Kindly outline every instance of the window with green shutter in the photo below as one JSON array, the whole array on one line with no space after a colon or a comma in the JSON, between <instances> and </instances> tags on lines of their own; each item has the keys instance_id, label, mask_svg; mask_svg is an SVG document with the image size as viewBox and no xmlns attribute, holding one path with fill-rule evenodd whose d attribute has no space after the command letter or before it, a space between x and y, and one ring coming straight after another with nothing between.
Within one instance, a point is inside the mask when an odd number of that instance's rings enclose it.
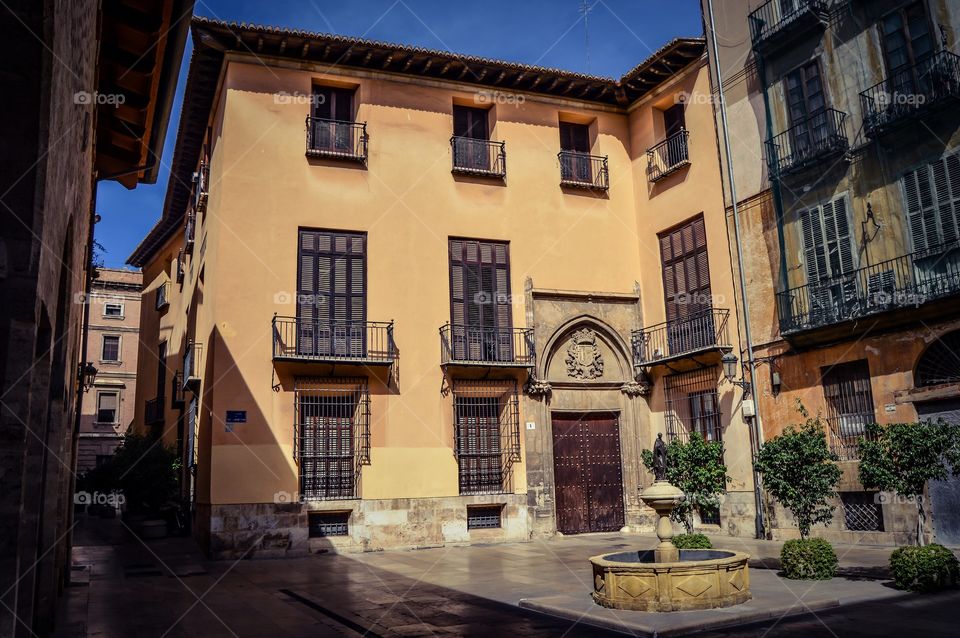
<instances>
[{"instance_id":1,"label":"window with green shutter","mask_svg":"<svg viewBox=\"0 0 960 638\"><path fill-rule=\"evenodd\" d=\"M847 213L848 207L845 194L835 199L798 212L803 247L804 265L809 291L809 301L812 315L816 315L820 321L843 315L843 304L856 299L856 281L853 276L856 269L854 245Z\"/></svg>"},{"instance_id":2,"label":"window with green shutter","mask_svg":"<svg viewBox=\"0 0 960 638\"><path fill-rule=\"evenodd\" d=\"M956 151L944 157L904 174L901 180L906 218L913 250L920 253L932 251L944 244L956 242L960 237L960 152Z\"/></svg>"}]
</instances>

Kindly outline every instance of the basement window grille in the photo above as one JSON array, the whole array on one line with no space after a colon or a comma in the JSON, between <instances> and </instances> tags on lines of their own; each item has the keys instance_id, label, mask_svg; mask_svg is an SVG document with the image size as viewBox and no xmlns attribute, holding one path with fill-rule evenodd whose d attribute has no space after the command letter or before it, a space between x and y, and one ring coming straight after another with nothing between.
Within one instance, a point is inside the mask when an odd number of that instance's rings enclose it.
<instances>
[{"instance_id":1,"label":"basement window grille","mask_svg":"<svg viewBox=\"0 0 960 638\"><path fill-rule=\"evenodd\" d=\"M867 425L876 422L870 378L869 368L866 360L859 360L823 368L822 384L827 406L827 422L829 426L828 438L831 449L843 460L853 460L859 458L858 449L859 440L864 437Z\"/></svg>"},{"instance_id":2,"label":"basement window grille","mask_svg":"<svg viewBox=\"0 0 960 638\"><path fill-rule=\"evenodd\" d=\"M336 512L312 512L308 514L308 535L312 538L318 537L347 536L349 532L349 523L350 511L340 511Z\"/></svg>"},{"instance_id":3,"label":"basement window grille","mask_svg":"<svg viewBox=\"0 0 960 638\"><path fill-rule=\"evenodd\" d=\"M846 528L852 531L884 531L882 505L875 500L876 492L844 492L840 494Z\"/></svg>"},{"instance_id":4,"label":"basement window grille","mask_svg":"<svg viewBox=\"0 0 960 638\"><path fill-rule=\"evenodd\" d=\"M699 516L702 524L707 525L721 525L720 511L718 507L702 506L698 508Z\"/></svg>"},{"instance_id":5,"label":"basement window grille","mask_svg":"<svg viewBox=\"0 0 960 638\"><path fill-rule=\"evenodd\" d=\"M459 485L461 494L481 494L502 493L510 489L512 465L520 460L519 401L516 381L511 380L453 380L455 452L459 466Z\"/></svg>"},{"instance_id":6,"label":"basement window grille","mask_svg":"<svg viewBox=\"0 0 960 638\"><path fill-rule=\"evenodd\" d=\"M467 506L467 530L502 528L502 505L496 505L472 506Z\"/></svg>"},{"instance_id":7,"label":"basement window grille","mask_svg":"<svg viewBox=\"0 0 960 638\"><path fill-rule=\"evenodd\" d=\"M299 467L301 496L305 499L317 499L324 500L357 498L361 466L370 464L369 397L366 378L298 378L295 382L294 458Z\"/></svg>"},{"instance_id":8,"label":"basement window grille","mask_svg":"<svg viewBox=\"0 0 960 638\"><path fill-rule=\"evenodd\" d=\"M671 441L675 439L687 441L691 432L699 433L706 441L722 441L722 418L717 387L719 380L719 367L713 366L688 372L666 375L665 380L665 419L667 439Z\"/></svg>"}]
</instances>

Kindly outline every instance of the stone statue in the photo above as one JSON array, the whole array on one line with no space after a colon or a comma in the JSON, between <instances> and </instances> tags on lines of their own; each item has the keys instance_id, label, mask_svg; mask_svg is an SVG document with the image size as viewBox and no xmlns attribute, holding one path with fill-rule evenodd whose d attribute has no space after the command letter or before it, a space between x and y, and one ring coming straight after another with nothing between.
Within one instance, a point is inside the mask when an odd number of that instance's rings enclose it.
<instances>
[{"instance_id":1,"label":"stone statue","mask_svg":"<svg viewBox=\"0 0 960 638\"><path fill-rule=\"evenodd\" d=\"M656 481L665 481L667 469L667 445L663 442L662 433L658 433L656 441L653 450L653 470Z\"/></svg>"}]
</instances>

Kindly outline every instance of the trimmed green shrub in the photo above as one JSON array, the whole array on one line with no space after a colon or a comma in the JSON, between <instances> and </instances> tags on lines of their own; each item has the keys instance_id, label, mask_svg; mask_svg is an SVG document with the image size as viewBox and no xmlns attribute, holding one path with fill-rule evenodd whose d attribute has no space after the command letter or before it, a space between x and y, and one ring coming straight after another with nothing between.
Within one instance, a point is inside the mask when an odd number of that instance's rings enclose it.
<instances>
[{"instance_id":1,"label":"trimmed green shrub","mask_svg":"<svg viewBox=\"0 0 960 638\"><path fill-rule=\"evenodd\" d=\"M897 588L917 592L931 592L956 585L960 576L960 564L951 551L939 544L931 544L924 546L907 546L896 549L890 556L890 569Z\"/></svg>"},{"instance_id":2,"label":"trimmed green shrub","mask_svg":"<svg viewBox=\"0 0 960 638\"><path fill-rule=\"evenodd\" d=\"M832 578L836 572L838 560L832 546L828 541L818 538L809 538L786 541L781 551L781 563L783 574L786 578L802 580L824 580Z\"/></svg>"},{"instance_id":3,"label":"trimmed green shrub","mask_svg":"<svg viewBox=\"0 0 960 638\"><path fill-rule=\"evenodd\" d=\"M691 534L680 534L673 537L672 541L678 549L711 549L712 545L711 541L706 535L699 533Z\"/></svg>"}]
</instances>

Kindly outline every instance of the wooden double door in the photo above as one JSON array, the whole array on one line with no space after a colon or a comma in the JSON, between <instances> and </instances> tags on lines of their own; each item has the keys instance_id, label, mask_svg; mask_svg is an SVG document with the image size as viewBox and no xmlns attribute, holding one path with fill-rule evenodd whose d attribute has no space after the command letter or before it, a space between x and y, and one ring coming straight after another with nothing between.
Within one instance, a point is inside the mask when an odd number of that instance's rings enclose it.
<instances>
[{"instance_id":1,"label":"wooden double door","mask_svg":"<svg viewBox=\"0 0 960 638\"><path fill-rule=\"evenodd\" d=\"M552 423L557 529L564 534L619 531L624 525L623 485L618 414L613 412L579 413L553 412L551 419Z\"/></svg>"}]
</instances>

